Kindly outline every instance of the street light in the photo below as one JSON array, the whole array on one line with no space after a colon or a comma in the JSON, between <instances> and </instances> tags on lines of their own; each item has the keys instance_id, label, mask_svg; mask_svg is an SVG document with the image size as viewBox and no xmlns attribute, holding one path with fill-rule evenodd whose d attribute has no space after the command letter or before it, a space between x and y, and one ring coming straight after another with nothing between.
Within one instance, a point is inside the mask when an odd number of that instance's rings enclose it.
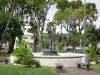
<instances>
[{"instance_id":1,"label":"street light","mask_svg":"<svg viewBox=\"0 0 100 75\"><path fill-rule=\"evenodd\" d=\"M85 53L86 41L86 0L84 0L84 55Z\"/></svg>"}]
</instances>

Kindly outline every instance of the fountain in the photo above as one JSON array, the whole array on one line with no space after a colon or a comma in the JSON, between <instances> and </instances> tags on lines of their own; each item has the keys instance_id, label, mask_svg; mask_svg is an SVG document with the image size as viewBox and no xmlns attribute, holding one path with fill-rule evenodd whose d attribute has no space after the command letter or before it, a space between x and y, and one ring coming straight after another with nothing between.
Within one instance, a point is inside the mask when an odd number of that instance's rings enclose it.
<instances>
[{"instance_id":1,"label":"fountain","mask_svg":"<svg viewBox=\"0 0 100 75\"><path fill-rule=\"evenodd\" d=\"M68 53L58 53L58 55L51 55L46 53L45 55L42 53L33 53L34 57L34 59L39 60L42 67L43 66L56 67L56 64L59 63L63 64L64 67L69 67L78 66L76 64L77 62L81 62L85 60L82 59L85 57L85 54L72 53L66 52ZM47 51L47 52L51 53L48 51ZM45 52L46 52L46 51L45 50Z\"/></svg>"},{"instance_id":2,"label":"fountain","mask_svg":"<svg viewBox=\"0 0 100 75\"><path fill-rule=\"evenodd\" d=\"M44 50L43 53L43 55L49 55L54 56L58 55L58 51L56 50Z\"/></svg>"},{"instance_id":3,"label":"fountain","mask_svg":"<svg viewBox=\"0 0 100 75\"><path fill-rule=\"evenodd\" d=\"M34 59L39 60L39 61L42 67L43 66L56 67L57 62L58 63L60 63L65 67L70 67L77 66L77 64L75 63L83 61L82 59L85 57L85 54L71 53L66 52L68 53L59 53L58 51L51 48L52 49L43 50L43 52L35 53L33 51ZM16 57L15 58L12 54L10 57L10 63L14 63L14 61ZM51 45L52 47L52 44Z\"/></svg>"}]
</instances>

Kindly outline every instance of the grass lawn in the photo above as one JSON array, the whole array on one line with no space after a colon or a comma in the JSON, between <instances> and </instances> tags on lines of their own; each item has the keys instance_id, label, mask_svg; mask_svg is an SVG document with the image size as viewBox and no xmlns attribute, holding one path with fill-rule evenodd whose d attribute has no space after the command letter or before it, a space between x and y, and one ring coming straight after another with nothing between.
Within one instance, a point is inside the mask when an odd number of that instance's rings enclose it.
<instances>
[{"instance_id":1,"label":"grass lawn","mask_svg":"<svg viewBox=\"0 0 100 75\"><path fill-rule=\"evenodd\" d=\"M7 51L3 51L3 49L0 53L0 58L3 58L10 57L10 54L7 53Z\"/></svg>"},{"instance_id":2,"label":"grass lawn","mask_svg":"<svg viewBox=\"0 0 100 75\"><path fill-rule=\"evenodd\" d=\"M43 67L37 68L27 68L19 66L8 65L4 64L0 64L0 75L57 75L57 74L54 68Z\"/></svg>"},{"instance_id":3,"label":"grass lawn","mask_svg":"<svg viewBox=\"0 0 100 75\"><path fill-rule=\"evenodd\" d=\"M0 57L10 57L10 54L4 53L0 53Z\"/></svg>"},{"instance_id":4,"label":"grass lawn","mask_svg":"<svg viewBox=\"0 0 100 75\"><path fill-rule=\"evenodd\" d=\"M98 64L92 65L90 67L93 71L98 72L100 72L100 61Z\"/></svg>"}]
</instances>

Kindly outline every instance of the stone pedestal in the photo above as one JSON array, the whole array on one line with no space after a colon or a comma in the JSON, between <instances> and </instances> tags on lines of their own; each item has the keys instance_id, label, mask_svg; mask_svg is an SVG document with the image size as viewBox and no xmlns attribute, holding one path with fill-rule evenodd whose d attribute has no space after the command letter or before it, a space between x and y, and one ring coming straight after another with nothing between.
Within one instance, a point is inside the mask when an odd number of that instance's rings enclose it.
<instances>
[{"instance_id":1,"label":"stone pedestal","mask_svg":"<svg viewBox=\"0 0 100 75\"><path fill-rule=\"evenodd\" d=\"M43 53L43 55L49 55L53 56L54 55L58 55L58 51L56 50L44 50Z\"/></svg>"},{"instance_id":2,"label":"stone pedestal","mask_svg":"<svg viewBox=\"0 0 100 75\"><path fill-rule=\"evenodd\" d=\"M88 54L84 54L84 57L82 57L81 63L89 63L89 58Z\"/></svg>"}]
</instances>

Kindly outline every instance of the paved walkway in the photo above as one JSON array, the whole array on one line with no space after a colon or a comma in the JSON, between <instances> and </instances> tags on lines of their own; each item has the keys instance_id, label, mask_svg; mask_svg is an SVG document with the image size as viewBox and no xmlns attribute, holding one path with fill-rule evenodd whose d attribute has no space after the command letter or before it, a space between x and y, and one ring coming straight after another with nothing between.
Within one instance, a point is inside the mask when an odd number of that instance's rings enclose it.
<instances>
[{"instance_id":1,"label":"paved walkway","mask_svg":"<svg viewBox=\"0 0 100 75\"><path fill-rule=\"evenodd\" d=\"M100 73L97 73L90 70L91 71L87 71L83 69L79 69L76 67L72 67L74 68L64 68L65 71L63 73L59 72L58 71L58 75L100 75Z\"/></svg>"}]
</instances>

